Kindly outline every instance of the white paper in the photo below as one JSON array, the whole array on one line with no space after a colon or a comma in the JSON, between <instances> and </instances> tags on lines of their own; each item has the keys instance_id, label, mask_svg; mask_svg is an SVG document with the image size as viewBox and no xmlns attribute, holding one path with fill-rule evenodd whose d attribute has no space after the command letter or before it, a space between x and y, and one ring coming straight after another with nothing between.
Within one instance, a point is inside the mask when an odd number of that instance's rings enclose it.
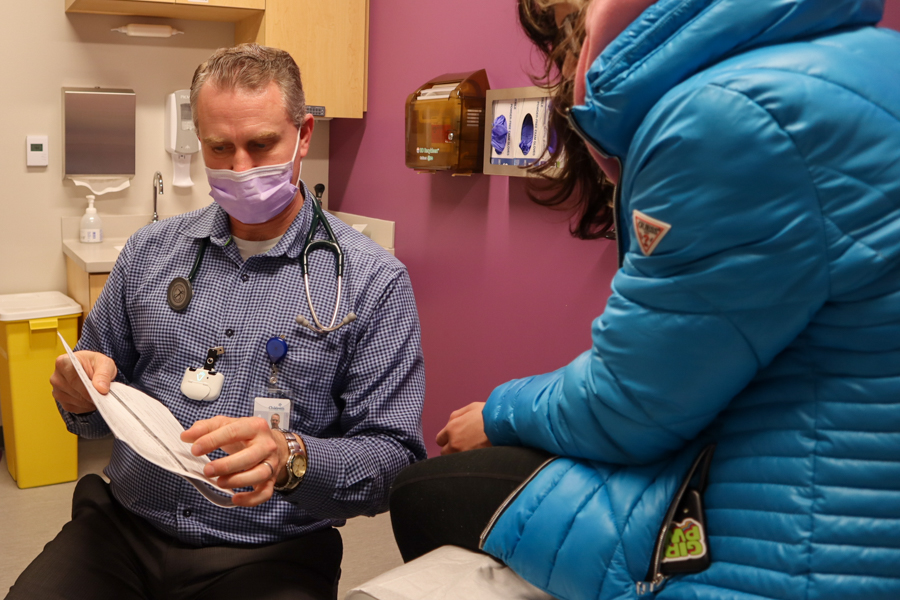
<instances>
[{"instance_id":1,"label":"white paper","mask_svg":"<svg viewBox=\"0 0 900 600\"><path fill-rule=\"evenodd\" d=\"M130 178L126 177L109 177L87 176L76 176L70 175L69 178L73 181L76 186L81 186L89 188L93 194L98 196L107 193L120 191L130 186Z\"/></svg>"},{"instance_id":2,"label":"white paper","mask_svg":"<svg viewBox=\"0 0 900 600\"><path fill-rule=\"evenodd\" d=\"M96 390L69 346L60 335L65 350L100 413L116 437L127 444L138 454L153 464L183 477L195 486L202 495L215 504L224 507L234 507L230 497L234 491L215 487L216 480L205 475L202 468L211 460L206 456L195 456L190 453L191 444L181 441L180 435L184 430L176 418L161 402L138 390L117 382L111 382L109 394L101 394ZM214 490L207 486L214 486Z\"/></svg>"}]
</instances>

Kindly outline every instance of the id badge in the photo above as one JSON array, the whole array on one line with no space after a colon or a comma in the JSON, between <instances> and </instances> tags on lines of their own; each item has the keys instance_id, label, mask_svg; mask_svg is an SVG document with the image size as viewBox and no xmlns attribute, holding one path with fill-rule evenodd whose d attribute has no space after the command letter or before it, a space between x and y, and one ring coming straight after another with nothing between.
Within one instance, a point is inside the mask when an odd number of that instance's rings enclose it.
<instances>
[{"instance_id":1,"label":"id badge","mask_svg":"<svg viewBox=\"0 0 900 600\"><path fill-rule=\"evenodd\" d=\"M286 430L290 430L291 416L291 399L286 397L258 396L254 400L254 411L253 415L264 419L269 424L270 428L277 428Z\"/></svg>"}]
</instances>

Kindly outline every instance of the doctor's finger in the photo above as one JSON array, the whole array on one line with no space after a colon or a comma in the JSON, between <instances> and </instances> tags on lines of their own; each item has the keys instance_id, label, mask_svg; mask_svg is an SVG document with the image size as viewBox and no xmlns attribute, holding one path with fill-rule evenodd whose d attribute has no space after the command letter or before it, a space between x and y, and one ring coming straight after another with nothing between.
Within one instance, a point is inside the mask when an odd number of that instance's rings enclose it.
<instances>
[{"instance_id":1,"label":"doctor's finger","mask_svg":"<svg viewBox=\"0 0 900 600\"><path fill-rule=\"evenodd\" d=\"M234 489L249 487L256 487L264 484L268 481L274 479L274 465L272 470L264 464L259 463L247 470L219 476L216 484L220 487ZM272 463L272 458L266 462Z\"/></svg>"},{"instance_id":2,"label":"doctor's finger","mask_svg":"<svg viewBox=\"0 0 900 600\"><path fill-rule=\"evenodd\" d=\"M199 420L181 434L181 440L188 443L193 443L210 434L226 426L237 419L220 415L209 419Z\"/></svg>"},{"instance_id":3,"label":"doctor's finger","mask_svg":"<svg viewBox=\"0 0 900 600\"><path fill-rule=\"evenodd\" d=\"M271 479L256 487L250 492L241 492L234 495L233 502L239 506L250 507L259 505L271 499L274 491L274 484Z\"/></svg>"},{"instance_id":4,"label":"doctor's finger","mask_svg":"<svg viewBox=\"0 0 900 600\"><path fill-rule=\"evenodd\" d=\"M275 470L278 466L275 443L273 439L270 444L261 443L257 444L251 444L233 454L212 461L204 466L204 473L209 477L230 475L250 471L267 460ZM263 466L265 470L259 473L271 474L267 467ZM236 487L249 484L244 483Z\"/></svg>"}]
</instances>

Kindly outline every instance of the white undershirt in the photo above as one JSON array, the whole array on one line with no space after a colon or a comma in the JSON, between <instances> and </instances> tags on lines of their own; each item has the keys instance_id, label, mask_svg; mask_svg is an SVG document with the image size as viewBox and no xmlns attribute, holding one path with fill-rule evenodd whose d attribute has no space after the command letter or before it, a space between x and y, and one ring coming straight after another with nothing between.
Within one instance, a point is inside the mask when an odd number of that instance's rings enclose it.
<instances>
[{"instance_id":1,"label":"white undershirt","mask_svg":"<svg viewBox=\"0 0 900 600\"><path fill-rule=\"evenodd\" d=\"M284 236L279 236L269 240L256 241L246 240L233 236L232 237L244 261L248 260L252 256L265 253L272 249L280 240Z\"/></svg>"}]
</instances>

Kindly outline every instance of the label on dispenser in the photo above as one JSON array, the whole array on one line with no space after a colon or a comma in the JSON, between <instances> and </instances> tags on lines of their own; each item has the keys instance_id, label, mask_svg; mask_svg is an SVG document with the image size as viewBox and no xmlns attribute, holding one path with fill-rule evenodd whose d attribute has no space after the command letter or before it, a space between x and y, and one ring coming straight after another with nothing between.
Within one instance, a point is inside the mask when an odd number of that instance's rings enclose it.
<instances>
[{"instance_id":1,"label":"label on dispenser","mask_svg":"<svg viewBox=\"0 0 900 600\"><path fill-rule=\"evenodd\" d=\"M85 243L98 243L102 242L102 229L80 229L80 242Z\"/></svg>"}]
</instances>

